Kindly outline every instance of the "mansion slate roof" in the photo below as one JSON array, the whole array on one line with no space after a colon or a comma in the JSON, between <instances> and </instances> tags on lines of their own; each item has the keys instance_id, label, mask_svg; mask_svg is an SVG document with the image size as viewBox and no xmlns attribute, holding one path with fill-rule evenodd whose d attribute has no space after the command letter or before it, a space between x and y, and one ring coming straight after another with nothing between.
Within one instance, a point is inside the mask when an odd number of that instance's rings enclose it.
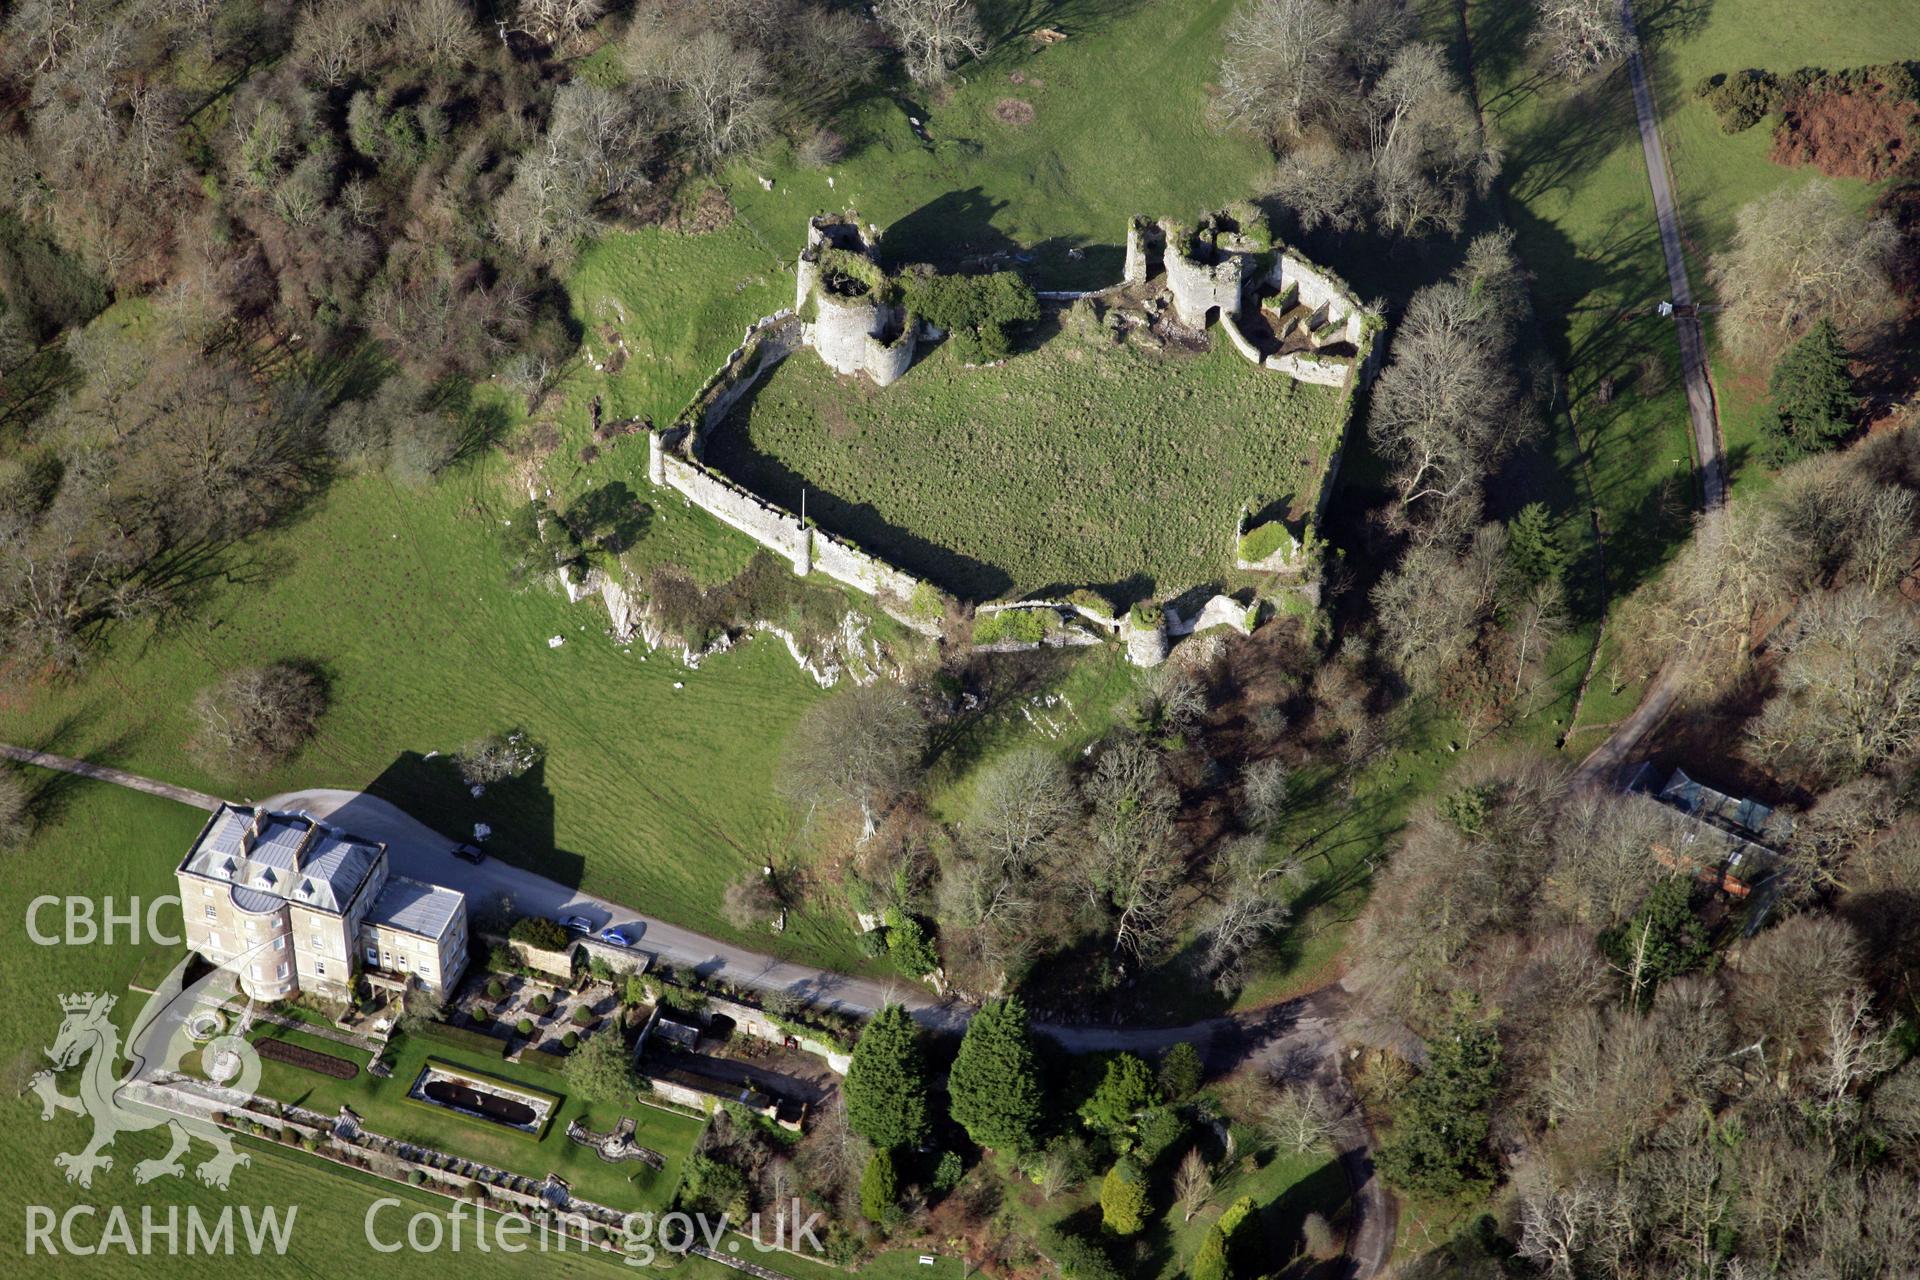
<instances>
[{"instance_id":1,"label":"mansion slate roof","mask_svg":"<svg viewBox=\"0 0 1920 1280\"><path fill-rule=\"evenodd\" d=\"M281 813L225 804L217 810L182 863L181 870L231 885L234 903L246 912L268 912L287 902L341 915L382 861L385 846L339 831L303 813Z\"/></svg>"},{"instance_id":2,"label":"mansion slate roof","mask_svg":"<svg viewBox=\"0 0 1920 1280\"><path fill-rule=\"evenodd\" d=\"M385 926L432 940L440 939L461 910L463 895L456 891L399 876L391 876L367 916L367 923Z\"/></svg>"}]
</instances>

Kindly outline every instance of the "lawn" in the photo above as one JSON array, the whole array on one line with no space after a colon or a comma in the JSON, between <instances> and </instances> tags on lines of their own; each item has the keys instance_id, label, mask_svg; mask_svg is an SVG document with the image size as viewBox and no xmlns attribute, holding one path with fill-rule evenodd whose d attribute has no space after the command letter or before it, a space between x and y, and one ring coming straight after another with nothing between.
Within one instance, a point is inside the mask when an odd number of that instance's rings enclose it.
<instances>
[{"instance_id":1,"label":"lawn","mask_svg":"<svg viewBox=\"0 0 1920 1280\"><path fill-rule=\"evenodd\" d=\"M297 525L253 541L232 580L211 584L204 609L190 624L122 628L81 679L10 690L0 701L0 738L112 763L239 799L307 786L371 787L453 834L484 820L496 829L488 852L562 881L724 936L735 934L718 912L724 885L745 870L786 862L801 819L772 789L772 776L786 729L819 692L775 640L754 640L694 671L668 655L614 645L597 599L574 606L550 588L510 589L493 531L510 513L498 483L505 464L488 460L419 490L397 488L380 475L338 482ZM190 707L196 692L231 667L285 660L311 660L325 673L332 701L318 737L290 765L248 778L209 773L180 748L194 733ZM545 763L525 778L473 800L446 768L422 767L427 754L452 752L476 736L517 726L546 746ZM824 963L859 964L851 933L839 922L801 914L779 940L760 934L754 941ZM661 503L656 530L686 527L694 539L720 536L700 512Z\"/></svg>"},{"instance_id":2,"label":"lawn","mask_svg":"<svg viewBox=\"0 0 1920 1280\"><path fill-rule=\"evenodd\" d=\"M1303 384L1251 365L1218 338L1204 355L1156 354L1127 345L1098 348L1056 333L998 366L968 369L947 347L936 349L891 388L837 375L806 351L784 361L707 439L707 461L740 482L796 511L805 489L807 515L877 554L968 598L1025 597L1093 586L1119 606L1221 580L1230 570L1242 509L1312 515L1325 471L1341 440L1347 399L1339 389Z\"/></svg>"},{"instance_id":3,"label":"lawn","mask_svg":"<svg viewBox=\"0 0 1920 1280\"><path fill-rule=\"evenodd\" d=\"M733 198L760 237L784 258L797 253L808 215L852 209L884 230L883 252L894 262L927 261L946 266L994 253L1019 254L1044 287L1098 286L1118 280L1127 217L1134 213L1187 217L1254 193L1270 173L1271 159L1257 139L1211 128L1206 111L1220 51L1220 31L1237 0L989 0L978 7L995 47L986 60L961 67L955 86L930 102L876 94L834 123L849 145L847 158L823 169L803 169L784 156L771 156L730 174ZM1031 33L1050 26L1068 36L1060 44L1037 45ZM908 117L923 120L930 141L916 137ZM771 178L770 192L755 179Z\"/></svg>"},{"instance_id":4,"label":"lawn","mask_svg":"<svg viewBox=\"0 0 1920 1280\"><path fill-rule=\"evenodd\" d=\"M349 1105L372 1130L397 1139L424 1144L538 1179L550 1171L560 1173L580 1196L623 1210L661 1210L677 1187L683 1162L705 1122L636 1102L623 1106L591 1104L572 1096L562 1075L542 1067L510 1062L429 1035L398 1039L391 1054L393 1074L385 1080L364 1072L347 1082L263 1058L260 1092L327 1114ZM537 1091L562 1095L544 1135L536 1144L529 1135L408 1099L408 1091L429 1058ZM668 1156L664 1169L658 1173L638 1163L608 1164L591 1150L566 1138L567 1126L576 1118L597 1131L612 1130L624 1114L637 1120L636 1141ZM364 1063L364 1057L326 1041L272 1027L265 1033Z\"/></svg>"},{"instance_id":5,"label":"lawn","mask_svg":"<svg viewBox=\"0 0 1920 1280\"><path fill-rule=\"evenodd\" d=\"M410 1188L353 1177L296 1152L247 1143L252 1163L236 1172L228 1191L208 1187L190 1175L137 1185L132 1172L137 1161L162 1154L166 1142L152 1133L122 1133L113 1145L114 1165L84 1190L65 1181L52 1157L85 1146L90 1122L64 1113L42 1124L37 1099L19 1096L29 1077L47 1063L40 1049L53 1043L62 1019L57 997L70 992L122 992L113 1016L123 1033L145 1001L125 987L149 958L170 948L120 935L110 944L34 946L23 929L28 903L43 893L84 892L100 910L109 896L116 907L174 893L173 866L205 816L178 805L95 783L29 771L49 815L36 837L6 855L8 875L0 879L0 916L11 922L4 938L4 959L21 978L0 1010L0 1042L6 1043L4 1104L10 1151L0 1166L0 1251L24 1275L63 1274L82 1266L89 1274L121 1280L165 1280L232 1275L257 1280L298 1280L378 1265L381 1276L402 1280L445 1275L462 1258L413 1252L378 1255L364 1242L363 1221L369 1205L379 1196L397 1196L405 1205L383 1221L399 1222L415 1211L445 1214L449 1203ZM95 1206L96 1214L75 1217L75 1244L97 1242L113 1207L130 1214L137 1242L143 1207L163 1223L174 1205L182 1216L178 1254L168 1252L164 1235L156 1238L157 1256L135 1256L119 1246L77 1262L25 1254L29 1206L43 1206L59 1216L78 1206ZM212 1258L186 1254L185 1214L191 1209L210 1221L228 1206L295 1215L287 1253ZM485 1260L488 1276L614 1276L604 1263L576 1255L495 1255ZM56 929L57 910L41 914L42 930ZM203 1159L207 1149L196 1144L189 1161Z\"/></svg>"}]
</instances>

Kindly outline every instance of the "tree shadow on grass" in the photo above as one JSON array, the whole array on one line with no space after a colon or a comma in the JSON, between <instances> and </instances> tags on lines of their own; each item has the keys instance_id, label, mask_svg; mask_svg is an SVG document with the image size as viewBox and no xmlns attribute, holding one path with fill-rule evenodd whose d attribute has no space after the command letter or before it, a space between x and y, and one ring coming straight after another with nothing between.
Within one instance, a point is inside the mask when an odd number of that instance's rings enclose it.
<instances>
[{"instance_id":1,"label":"tree shadow on grass","mask_svg":"<svg viewBox=\"0 0 1920 1280\"><path fill-rule=\"evenodd\" d=\"M880 251L888 266L896 268L909 263L926 263L945 271L972 273L1006 270L1019 271L1039 288L1096 287L1113 283L1122 273L1124 250L1119 244L1094 245L1079 236L1056 236L1025 246L994 225L994 220L1009 202L986 195L978 185L946 192L886 227ZM966 139L951 139L952 145L973 145Z\"/></svg>"},{"instance_id":2,"label":"tree shadow on grass","mask_svg":"<svg viewBox=\"0 0 1920 1280\"><path fill-rule=\"evenodd\" d=\"M1101 25L1123 17L1140 7L1144 0L982 0L978 7L982 24L996 47L996 54L1011 42L1033 36L1042 29L1058 29L1069 37L1097 30Z\"/></svg>"},{"instance_id":3,"label":"tree shadow on grass","mask_svg":"<svg viewBox=\"0 0 1920 1280\"><path fill-rule=\"evenodd\" d=\"M32 829L47 829L62 821L74 799L91 781L85 777L51 769L16 766L0 760L0 769L21 768L28 783L27 812ZM84 730L96 717L92 711L66 714L48 731L25 745L36 751L80 757L102 763L125 758L135 744L136 736L130 732L121 733L103 742L85 743L80 740Z\"/></svg>"},{"instance_id":4,"label":"tree shadow on grass","mask_svg":"<svg viewBox=\"0 0 1920 1280\"><path fill-rule=\"evenodd\" d=\"M1300 1256L1304 1243L1303 1223L1309 1213L1318 1213L1331 1222L1350 1209L1353 1189L1337 1161L1328 1160L1257 1211L1265 1258L1295 1258L1294 1262L1280 1274L1291 1280L1330 1280L1345 1273L1343 1259L1320 1261Z\"/></svg>"},{"instance_id":5,"label":"tree shadow on grass","mask_svg":"<svg viewBox=\"0 0 1920 1280\"><path fill-rule=\"evenodd\" d=\"M885 230L880 252L890 268L916 262L930 263L948 269L963 261L1017 252L1021 246L992 223L1008 202L988 196L977 186L946 192L893 222Z\"/></svg>"}]
</instances>

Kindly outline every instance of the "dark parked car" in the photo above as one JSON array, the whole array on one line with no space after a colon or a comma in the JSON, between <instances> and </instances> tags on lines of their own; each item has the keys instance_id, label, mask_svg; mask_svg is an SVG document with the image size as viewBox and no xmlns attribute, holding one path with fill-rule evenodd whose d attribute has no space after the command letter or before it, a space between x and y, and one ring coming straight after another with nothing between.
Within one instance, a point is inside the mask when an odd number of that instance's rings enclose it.
<instances>
[{"instance_id":1,"label":"dark parked car","mask_svg":"<svg viewBox=\"0 0 1920 1280\"><path fill-rule=\"evenodd\" d=\"M485 859L486 855L478 846L469 842L460 844L454 847L450 851L453 856L475 865L482 863Z\"/></svg>"},{"instance_id":2,"label":"dark parked car","mask_svg":"<svg viewBox=\"0 0 1920 1280\"><path fill-rule=\"evenodd\" d=\"M593 930L591 923L586 917L579 915L572 915L560 921L563 927L571 932L586 935L591 934Z\"/></svg>"}]
</instances>

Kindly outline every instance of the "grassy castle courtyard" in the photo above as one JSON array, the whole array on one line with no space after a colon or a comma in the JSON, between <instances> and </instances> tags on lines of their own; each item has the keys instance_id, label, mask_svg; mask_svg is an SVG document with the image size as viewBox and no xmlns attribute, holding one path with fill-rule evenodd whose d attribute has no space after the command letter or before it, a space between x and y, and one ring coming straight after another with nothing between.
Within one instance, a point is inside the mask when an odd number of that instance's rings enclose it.
<instances>
[{"instance_id":1,"label":"grassy castle courtyard","mask_svg":"<svg viewBox=\"0 0 1920 1280\"><path fill-rule=\"evenodd\" d=\"M1230 569L1242 505L1256 513L1310 516L1344 429L1347 396L1338 388L1308 385L1250 365L1217 334L1205 352L1076 339L1047 324L1040 341L994 367L968 368L944 345L926 354L897 384L881 390L862 378L839 378L809 351L784 360L707 438L707 461L725 474L791 510L799 511L803 489L809 518L917 575L969 599L1013 598L1092 587L1119 605L1221 579Z\"/></svg>"}]
</instances>

